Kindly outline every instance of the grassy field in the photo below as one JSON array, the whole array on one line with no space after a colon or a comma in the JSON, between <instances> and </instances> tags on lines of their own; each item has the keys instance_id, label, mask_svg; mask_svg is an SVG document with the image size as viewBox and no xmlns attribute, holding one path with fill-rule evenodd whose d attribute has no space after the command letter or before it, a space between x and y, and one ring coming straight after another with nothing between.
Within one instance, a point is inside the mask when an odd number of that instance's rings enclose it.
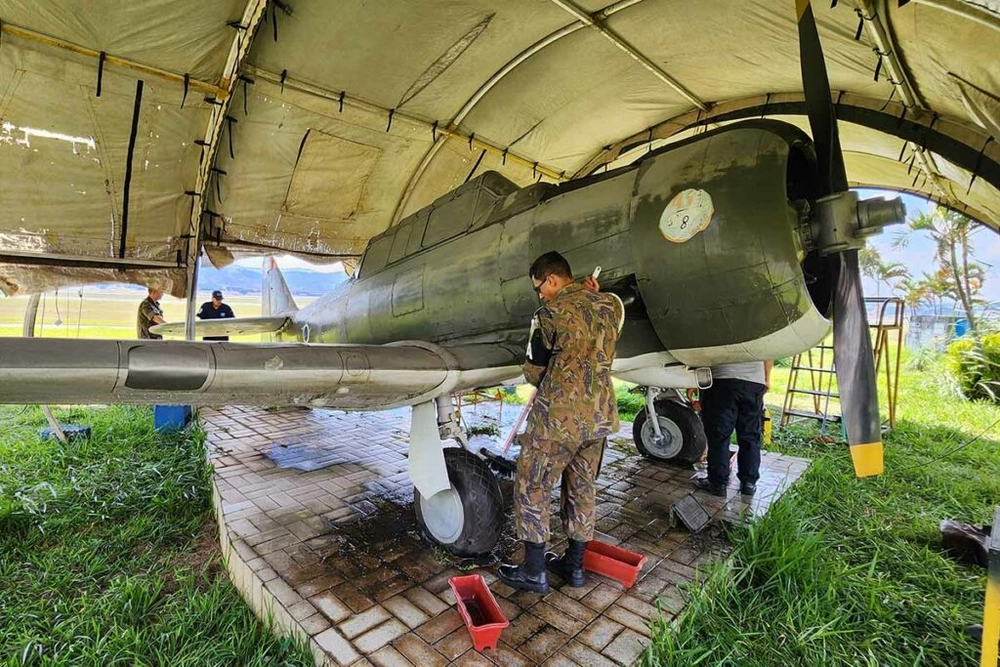
<instances>
[{"instance_id":1,"label":"grassy field","mask_svg":"<svg viewBox=\"0 0 1000 667\"><path fill-rule=\"evenodd\" d=\"M56 411L61 418L93 424L93 439L62 444L38 440L38 429L46 423L36 407L0 406L0 665L233 665L313 665L308 649L274 636L254 617L222 570L210 500L210 473L205 459L203 434L195 431L185 437L165 437L153 432L150 408L115 407Z\"/></svg>"},{"instance_id":2,"label":"grassy field","mask_svg":"<svg viewBox=\"0 0 1000 667\"><path fill-rule=\"evenodd\" d=\"M994 505L1000 502L1000 407L969 403L951 395L946 377L934 366L925 371L907 370L901 384L898 427L885 438L886 473L879 478L856 480L846 447L814 441L815 427L797 426L775 431L774 450L815 459L807 473L765 517L731 532L734 552L728 561L709 568L702 584L690 588L690 605L674 624L655 627L654 642L643 658L644 665L978 665L979 647L962 633L965 625L982 622L985 570L956 563L939 549L938 523L945 517L975 524L990 523ZM789 370L776 367L768 400L776 423Z\"/></svg>"},{"instance_id":3,"label":"grassy field","mask_svg":"<svg viewBox=\"0 0 1000 667\"><path fill-rule=\"evenodd\" d=\"M62 290L58 294L46 293L39 305L35 331L35 336L73 338L135 338L137 309L145 294L139 291L94 289L84 287L82 299L77 289ZM22 336L22 325L28 297L0 298L0 336ZM233 308L236 317L258 317L261 313L260 296L235 296L224 300ZM183 321L187 302L166 295L160 302L167 321ZM315 297L296 297L296 303L301 307L309 304ZM232 337L236 341L260 341L260 336ZM199 297L199 303L210 300L210 293L205 293Z\"/></svg>"}]
</instances>

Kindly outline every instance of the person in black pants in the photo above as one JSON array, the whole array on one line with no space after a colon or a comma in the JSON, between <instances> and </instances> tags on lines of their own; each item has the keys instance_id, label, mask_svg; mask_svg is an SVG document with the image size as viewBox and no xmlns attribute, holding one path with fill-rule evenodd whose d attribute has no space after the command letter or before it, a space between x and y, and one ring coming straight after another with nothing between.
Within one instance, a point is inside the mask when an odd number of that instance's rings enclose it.
<instances>
[{"instance_id":1,"label":"person in black pants","mask_svg":"<svg viewBox=\"0 0 1000 667\"><path fill-rule=\"evenodd\" d=\"M708 477L696 481L695 487L716 496L725 496L729 478L729 441L735 429L738 444L737 465L741 495L755 494L759 472L763 424L763 397L768 389L772 361L727 364L713 367L713 385L701 393L702 417L708 442Z\"/></svg>"},{"instance_id":2,"label":"person in black pants","mask_svg":"<svg viewBox=\"0 0 1000 667\"><path fill-rule=\"evenodd\" d=\"M223 303L223 294L219 289L212 292L212 300L202 304L200 309L196 316L200 319L214 319L225 318L230 319L235 317L233 310L228 305ZM210 341L229 341L229 336L218 336L214 337L204 337L203 340Z\"/></svg>"}]
</instances>

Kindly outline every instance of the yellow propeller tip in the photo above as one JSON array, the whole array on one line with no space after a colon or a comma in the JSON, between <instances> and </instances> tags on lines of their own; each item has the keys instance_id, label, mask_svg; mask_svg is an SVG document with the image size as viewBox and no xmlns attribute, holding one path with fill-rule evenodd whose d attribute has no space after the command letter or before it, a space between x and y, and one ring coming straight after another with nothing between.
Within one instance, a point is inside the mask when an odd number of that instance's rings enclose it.
<instances>
[{"instance_id":1,"label":"yellow propeller tip","mask_svg":"<svg viewBox=\"0 0 1000 667\"><path fill-rule=\"evenodd\" d=\"M884 462L883 443L879 441L877 442L854 445L850 446L850 451L855 470L857 477L868 477L882 474L884 471Z\"/></svg>"}]
</instances>

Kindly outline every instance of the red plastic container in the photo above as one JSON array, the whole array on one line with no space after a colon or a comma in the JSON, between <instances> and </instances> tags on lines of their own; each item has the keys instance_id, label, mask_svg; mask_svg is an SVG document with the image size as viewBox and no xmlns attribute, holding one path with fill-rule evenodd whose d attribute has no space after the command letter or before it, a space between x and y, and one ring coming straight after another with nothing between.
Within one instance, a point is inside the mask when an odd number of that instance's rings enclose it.
<instances>
[{"instance_id":1,"label":"red plastic container","mask_svg":"<svg viewBox=\"0 0 1000 667\"><path fill-rule=\"evenodd\" d=\"M593 539L587 545L584 555L583 569L620 581L627 589L633 585L641 569L648 559L644 555L602 542Z\"/></svg>"},{"instance_id":2,"label":"red plastic container","mask_svg":"<svg viewBox=\"0 0 1000 667\"><path fill-rule=\"evenodd\" d=\"M455 595L457 608L470 633L475 649L481 651L487 648L496 648L498 640L504 628L510 624L481 575L476 574L449 578L449 584Z\"/></svg>"}]
</instances>

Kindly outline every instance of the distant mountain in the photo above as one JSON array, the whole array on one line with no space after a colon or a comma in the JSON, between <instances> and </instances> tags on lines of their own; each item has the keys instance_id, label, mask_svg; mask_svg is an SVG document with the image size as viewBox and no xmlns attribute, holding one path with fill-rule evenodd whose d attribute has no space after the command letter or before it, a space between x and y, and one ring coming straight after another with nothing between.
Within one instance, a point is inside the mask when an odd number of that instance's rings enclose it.
<instances>
[{"instance_id":1,"label":"distant mountain","mask_svg":"<svg viewBox=\"0 0 1000 667\"><path fill-rule=\"evenodd\" d=\"M259 269L237 266L230 266L221 270L204 264L199 268L198 285L198 292L209 292L218 288L228 295L256 295L261 293L261 273ZM282 272L293 294L307 296L320 296L332 290L337 286L348 280L347 275L341 272L331 273L323 273L300 269L289 269Z\"/></svg>"}]
</instances>

